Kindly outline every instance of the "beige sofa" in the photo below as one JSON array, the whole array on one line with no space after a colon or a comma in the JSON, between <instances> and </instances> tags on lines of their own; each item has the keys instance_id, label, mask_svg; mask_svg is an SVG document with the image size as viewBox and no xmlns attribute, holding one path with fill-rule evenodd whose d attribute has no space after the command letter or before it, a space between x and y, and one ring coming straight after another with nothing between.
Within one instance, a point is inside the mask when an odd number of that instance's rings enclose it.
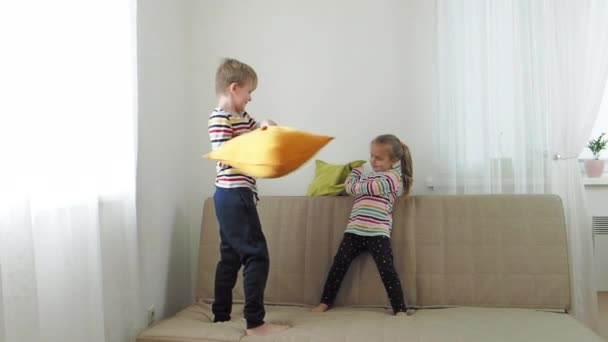
<instances>
[{"instance_id":1,"label":"beige sofa","mask_svg":"<svg viewBox=\"0 0 608 342\"><path fill-rule=\"evenodd\" d=\"M569 266L562 204L558 197L539 195L491 196L416 196L397 200L392 241L396 267L401 276L408 304L420 309L411 317L397 317L390 314L389 304L373 260L367 255L357 258L347 275L334 309L322 314L310 313L310 306L317 304L327 272L346 225L352 202L349 197L263 197L258 208L270 250L271 268L266 291L267 321L290 324L292 328L282 333L263 337L244 337L245 323L241 316L242 305L236 303L232 322L214 323L209 304L212 300L215 265L218 259L219 234L212 200L207 200L204 207L200 250L198 285L195 303L175 316L157 323L140 334L137 342L259 341L510 341L602 341L599 337L566 313L570 306ZM242 287L239 279L234 299L242 304Z\"/></svg>"}]
</instances>

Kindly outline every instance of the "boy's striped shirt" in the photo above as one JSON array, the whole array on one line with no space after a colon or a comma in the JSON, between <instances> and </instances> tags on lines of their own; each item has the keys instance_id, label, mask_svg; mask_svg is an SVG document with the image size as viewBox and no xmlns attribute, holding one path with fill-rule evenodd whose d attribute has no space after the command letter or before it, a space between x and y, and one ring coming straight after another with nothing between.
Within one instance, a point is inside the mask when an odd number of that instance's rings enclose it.
<instances>
[{"instance_id":1,"label":"boy's striped shirt","mask_svg":"<svg viewBox=\"0 0 608 342\"><path fill-rule=\"evenodd\" d=\"M345 184L345 189L348 194L356 196L350 216L348 224L345 232L365 236L385 236L390 237L392 228L392 223L393 219L392 215L393 207L396 197L403 193L402 175L400 161L393 165L392 169L384 172L375 172L364 175L362 173L362 168L355 168L347 178Z\"/></svg>"},{"instance_id":2,"label":"boy's striped shirt","mask_svg":"<svg viewBox=\"0 0 608 342\"><path fill-rule=\"evenodd\" d=\"M218 107L211 113L208 125L208 131L212 147L212 150L216 150L229 140L235 137L252 131L258 127L257 123L249 114L244 111L240 117L227 112L223 108ZM238 188L243 187L250 188L252 191L257 192L256 182L255 178L236 172L232 167L221 162L217 162L216 169L217 173L215 185L222 188Z\"/></svg>"}]
</instances>

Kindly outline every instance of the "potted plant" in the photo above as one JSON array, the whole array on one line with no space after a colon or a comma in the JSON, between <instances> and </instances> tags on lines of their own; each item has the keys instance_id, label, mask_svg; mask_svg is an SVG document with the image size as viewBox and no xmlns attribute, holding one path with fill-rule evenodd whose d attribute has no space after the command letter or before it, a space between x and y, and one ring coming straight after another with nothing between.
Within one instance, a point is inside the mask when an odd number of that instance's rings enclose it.
<instances>
[{"instance_id":1,"label":"potted plant","mask_svg":"<svg viewBox=\"0 0 608 342\"><path fill-rule=\"evenodd\" d=\"M590 149L594 156L594 160L585 160L585 169L588 177L596 178L602 176L604 170L605 164L605 160L599 160L599 156L602 150L606 148L608 144L608 140L604 139L606 133L602 133L597 139L590 140L587 146Z\"/></svg>"}]
</instances>

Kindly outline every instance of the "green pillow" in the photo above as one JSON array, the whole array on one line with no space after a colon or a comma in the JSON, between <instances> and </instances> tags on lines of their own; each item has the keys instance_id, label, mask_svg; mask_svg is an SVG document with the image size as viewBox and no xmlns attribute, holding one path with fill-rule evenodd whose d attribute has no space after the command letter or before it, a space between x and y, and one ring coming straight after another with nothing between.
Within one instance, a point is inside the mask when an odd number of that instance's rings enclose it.
<instances>
[{"instance_id":1,"label":"green pillow","mask_svg":"<svg viewBox=\"0 0 608 342\"><path fill-rule=\"evenodd\" d=\"M362 160L351 162L347 164L339 165L335 165L327 163L321 160L315 160L315 177L309 187L307 193L308 196L336 196L342 194L344 191L344 183L348 175L349 175L353 168L363 165L366 162Z\"/></svg>"}]
</instances>

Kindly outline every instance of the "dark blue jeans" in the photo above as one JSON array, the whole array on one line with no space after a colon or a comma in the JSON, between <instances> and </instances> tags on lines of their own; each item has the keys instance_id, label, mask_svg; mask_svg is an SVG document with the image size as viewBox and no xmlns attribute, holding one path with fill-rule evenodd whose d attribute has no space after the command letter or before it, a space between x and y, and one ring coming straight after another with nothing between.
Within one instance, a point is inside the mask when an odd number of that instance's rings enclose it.
<instances>
[{"instance_id":1,"label":"dark blue jeans","mask_svg":"<svg viewBox=\"0 0 608 342\"><path fill-rule=\"evenodd\" d=\"M216 188L214 199L216 214L219 223L221 240L220 249L220 260L217 265L215 280L215 298L212 308L215 322L229 321L232 307L232 291L235 285L239 269L244 265L243 280L245 298L244 315L249 330L263 324L265 315L264 304L264 293L269 271L269 257L266 240L262 230L254 199L254 194L250 189L244 188L227 189L221 188Z\"/></svg>"}]
</instances>

